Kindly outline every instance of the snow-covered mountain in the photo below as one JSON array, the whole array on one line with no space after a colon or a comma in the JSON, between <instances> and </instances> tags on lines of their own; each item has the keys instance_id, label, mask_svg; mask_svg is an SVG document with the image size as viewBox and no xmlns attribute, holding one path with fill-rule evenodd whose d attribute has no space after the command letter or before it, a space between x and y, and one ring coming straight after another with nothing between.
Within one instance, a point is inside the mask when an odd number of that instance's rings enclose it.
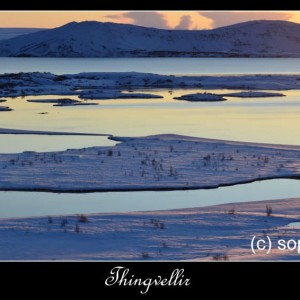
<instances>
[{"instance_id":1,"label":"snow-covered mountain","mask_svg":"<svg viewBox=\"0 0 300 300\"><path fill-rule=\"evenodd\" d=\"M167 56L188 57L192 56L233 57L300 57L300 24L283 21L252 21L210 30L166 30L142 27L133 25L87 21L79 23L73 22L57 28L24 35L0 42L0 56L11 56L64 57L149 57Z\"/></svg>"}]
</instances>

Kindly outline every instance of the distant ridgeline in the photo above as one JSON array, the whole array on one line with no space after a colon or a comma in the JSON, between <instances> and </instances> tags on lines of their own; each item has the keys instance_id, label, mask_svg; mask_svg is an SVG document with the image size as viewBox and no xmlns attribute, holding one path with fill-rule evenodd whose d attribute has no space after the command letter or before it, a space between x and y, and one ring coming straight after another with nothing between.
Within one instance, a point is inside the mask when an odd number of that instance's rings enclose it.
<instances>
[{"instance_id":1,"label":"distant ridgeline","mask_svg":"<svg viewBox=\"0 0 300 300\"><path fill-rule=\"evenodd\" d=\"M300 57L300 24L283 21L252 21L210 30L167 30L143 27L125 24L105 23L88 21L79 23L73 22L54 29L44 30L33 33L21 35L13 38L0 41L0 56L25 57Z\"/></svg>"},{"instance_id":2,"label":"distant ridgeline","mask_svg":"<svg viewBox=\"0 0 300 300\"><path fill-rule=\"evenodd\" d=\"M4 40L12 38L18 36L31 33L37 32L46 29L38 28L0 28L0 40Z\"/></svg>"}]
</instances>

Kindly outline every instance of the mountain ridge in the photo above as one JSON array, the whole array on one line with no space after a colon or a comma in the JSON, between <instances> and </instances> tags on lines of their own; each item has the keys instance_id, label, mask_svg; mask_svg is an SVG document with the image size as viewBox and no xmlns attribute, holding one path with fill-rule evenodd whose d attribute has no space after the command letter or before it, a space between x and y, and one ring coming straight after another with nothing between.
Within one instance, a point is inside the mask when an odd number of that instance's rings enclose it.
<instances>
[{"instance_id":1,"label":"mountain ridge","mask_svg":"<svg viewBox=\"0 0 300 300\"><path fill-rule=\"evenodd\" d=\"M6 40L0 41L0 56L28 57L159 57L163 56L174 57L300 57L300 24L284 21L257 20L206 30L173 30L152 28L126 24L121 24L108 22L104 23L94 21L72 22L56 28L44 30L19 36Z\"/></svg>"}]
</instances>

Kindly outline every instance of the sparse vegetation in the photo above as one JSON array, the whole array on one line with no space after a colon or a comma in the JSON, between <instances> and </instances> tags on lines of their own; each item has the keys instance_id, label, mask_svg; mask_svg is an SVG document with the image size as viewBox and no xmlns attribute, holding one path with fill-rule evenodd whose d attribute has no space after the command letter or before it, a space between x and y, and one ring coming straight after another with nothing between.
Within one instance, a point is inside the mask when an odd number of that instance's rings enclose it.
<instances>
[{"instance_id":1,"label":"sparse vegetation","mask_svg":"<svg viewBox=\"0 0 300 300\"><path fill-rule=\"evenodd\" d=\"M165 229L165 224L163 223L159 223L159 228L161 229Z\"/></svg>"},{"instance_id":2,"label":"sparse vegetation","mask_svg":"<svg viewBox=\"0 0 300 300\"><path fill-rule=\"evenodd\" d=\"M67 77L63 75L58 75L53 79L56 83L57 82L63 81L67 79Z\"/></svg>"},{"instance_id":3,"label":"sparse vegetation","mask_svg":"<svg viewBox=\"0 0 300 300\"><path fill-rule=\"evenodd\" d=\"M273 211L271 206L270 205L266 205L266 214L268 217L272 215Z\"/></svg>"},{"instance_id":4,"label":"sparse vegetation","mask_svg":"<svg viewBox=\"0 0 300 300\"><path fill-rule=\"evenodd\" d=\"M151 257L150 256L148 252L142 252L141 255L143 259L147 259Z\"/></svg>"},{"instance_id":5,"label":"sparse vegetation","mask_svg":"<svg viewBox=\"0 0 300 300\"><path fill-rule=\"evenodd\" d=\"M80 233L80 227L78 223L76 223L75 227L75 231L76 233Z\"/></svg>"},{"instance_id":6,"label":"sparse vegetation","mask_svg":"<svg viewBox=\"0 0 300 300\"><path fill-rule=\"evenodd\" d=\"M163 242L162 245L163 248L168 248L168 246L166 242Z\"/></svg>"},{"instance_id":7,"label":"sparse vegetation","mask_svg":"<svg viewBox=\"0 0 300 300\"><path fill-rule=\"evenodd\" d=\"M77 216L78 221L82 223L84 223L88 222L88 217L86 215L82 214L81 214Z\"/></svg>"},{"instance_id":8,"label":"sparse vegetation","mask_svg":"<svg viewBox=\"0 0 300 300\"><path fill-rule=\"evenodd\" d=\"M216 254L212 256L212 259L216 261L228 261L229 259L228 255L224 254Z\"/></svg>"},{"instance_id":9,"label":"sparse vegetation","mask_svg":"<svg viewBox=\"0 0 300 300\"><path fill-rule=\"evenodd\" d=\"M68 222L67 218L63 218L61 221L61 227L65 227L68 223Z\"/></svg>"},{"instance_id":10,"label":"sparse vegetation","mask_svg":"<svg viewBox=\"0 0 300 300\"><path fill-rule=\"evenodd\" d=\"M233 209L228 210L228 214L233 215L235 215L236 211L235 213L235 208L231 208Z\"/></svg>"},{"instance_id":11,"label":"sparse vegetation","mask_svg":"<svg viewBox=\"0 0 300 300\"><path fill-rule=\"evenodd\" d=\"M165 229L165 224L159 220L155 219L151 219L150 221L150 225L151 224L155 225L153 226L160 229Z\"/></svg>"}]
</instances>

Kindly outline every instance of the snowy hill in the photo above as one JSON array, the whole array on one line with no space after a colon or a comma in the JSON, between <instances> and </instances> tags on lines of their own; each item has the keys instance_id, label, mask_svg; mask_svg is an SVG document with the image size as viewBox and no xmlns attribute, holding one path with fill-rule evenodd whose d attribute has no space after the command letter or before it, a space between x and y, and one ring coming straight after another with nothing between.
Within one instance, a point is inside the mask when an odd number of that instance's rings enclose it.
<instances>
[{"instance_id":1,"label":"snowy hill","mask_svg":"<svg viewBox=\"0 0 300 300\"><path fill-rule=\"evenodd\" d=\"M64 57L146 57L169 56L188 57L193 56L208 57L300 57L300 24L283 21L252 21L210 30L166 30L142 27L133 25L87 21L79 23L73 22L57 28L24 35L0 42L0 56L11 56Z\"/></svg>"}]
</instances>

